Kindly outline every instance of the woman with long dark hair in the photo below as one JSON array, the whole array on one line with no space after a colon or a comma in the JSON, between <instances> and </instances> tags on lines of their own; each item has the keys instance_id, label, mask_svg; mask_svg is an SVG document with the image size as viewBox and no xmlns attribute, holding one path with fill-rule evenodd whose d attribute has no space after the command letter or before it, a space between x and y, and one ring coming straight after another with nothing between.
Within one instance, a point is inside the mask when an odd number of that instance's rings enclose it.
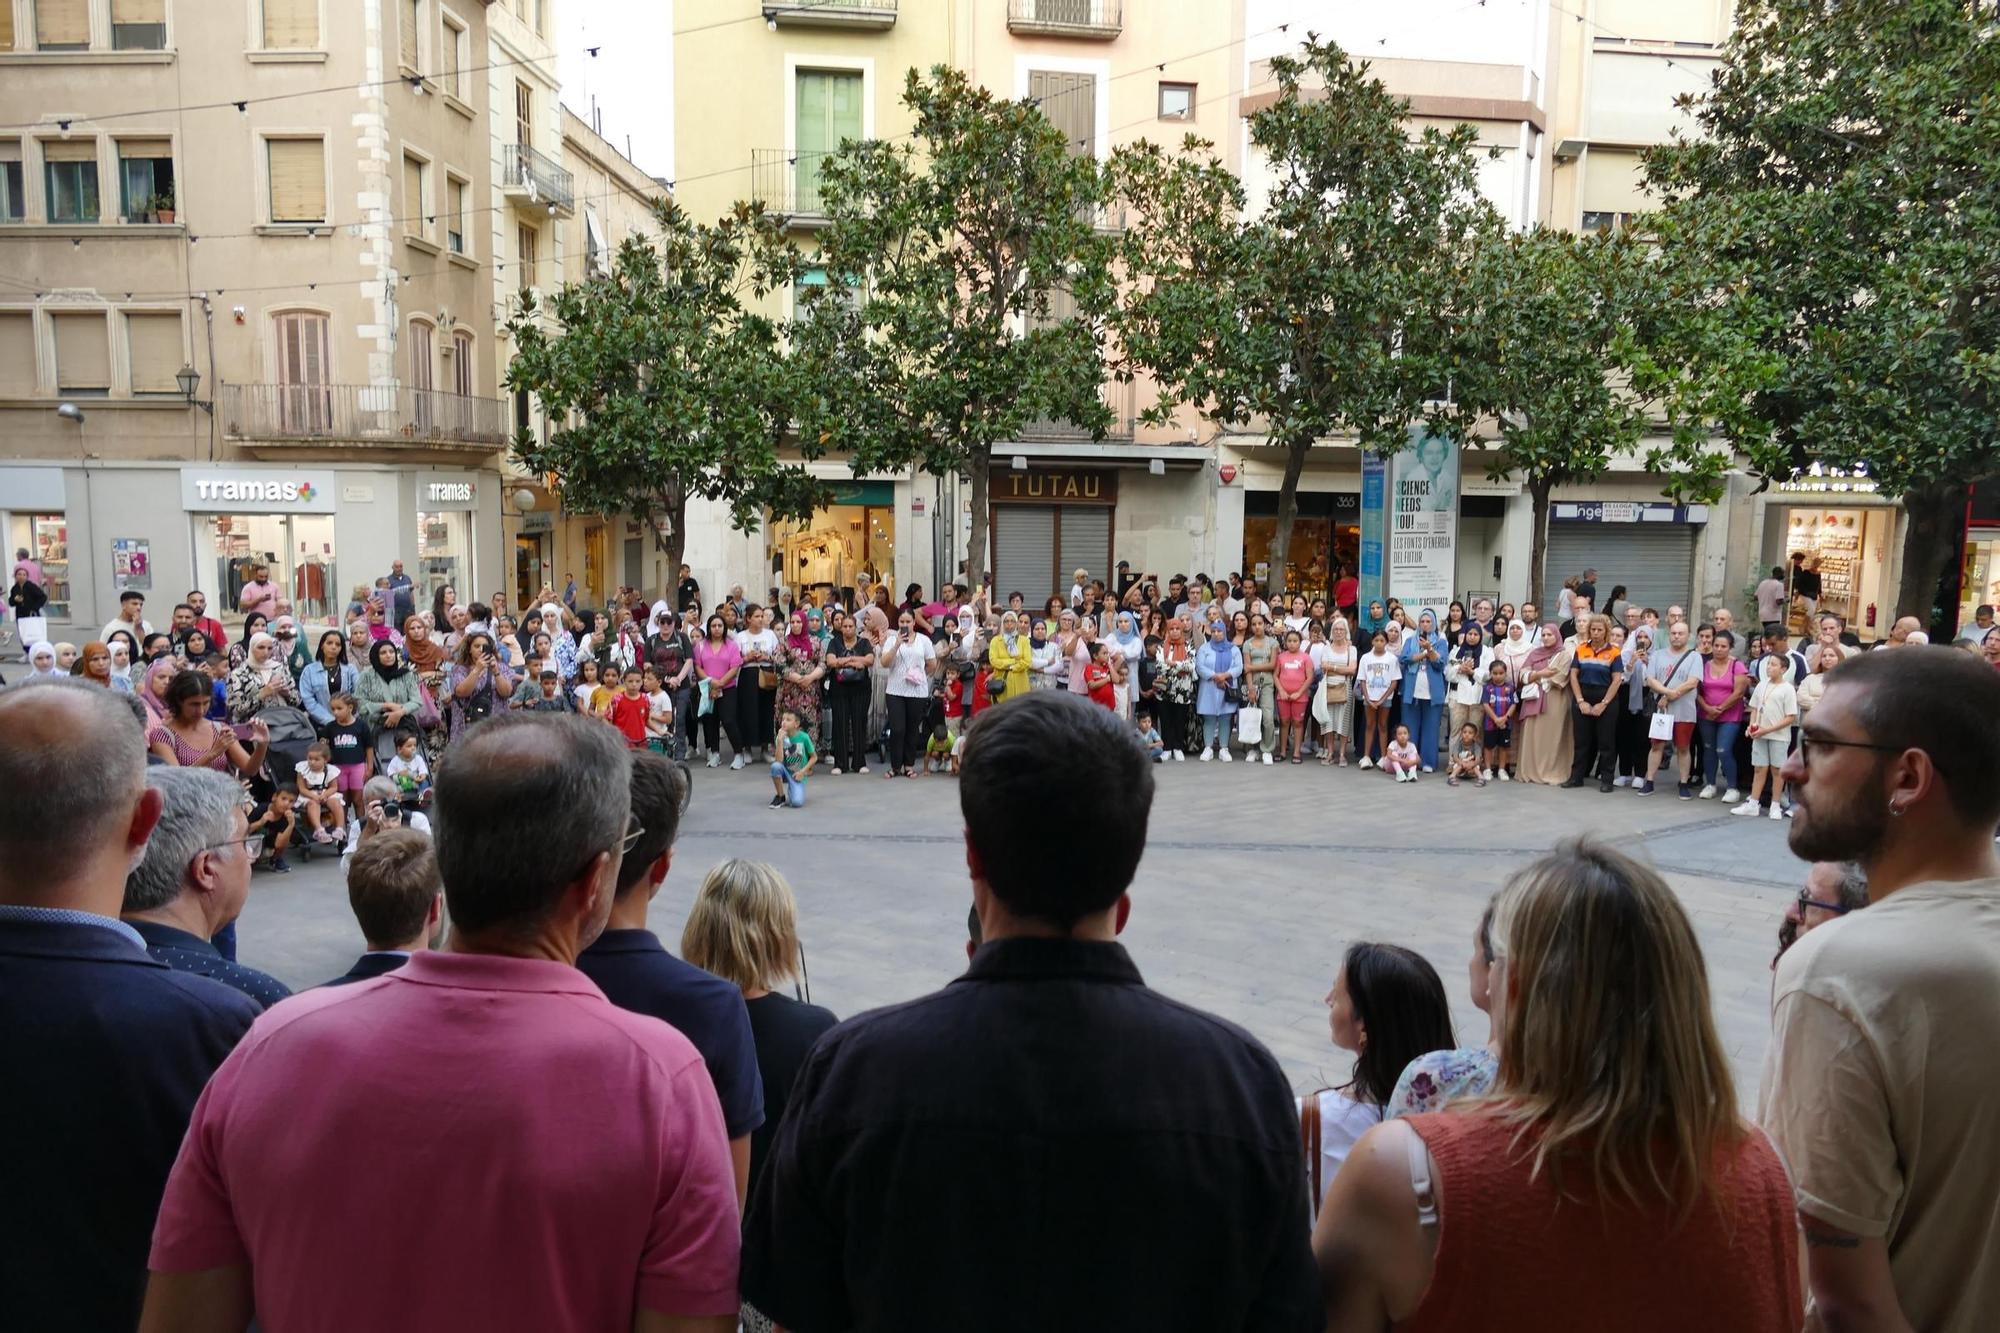
<instances>
[{"instance_id":1,"label":"woman with long dark hair","mask_svg":"<svg viewBox=\"0 0 2000 1333\"><path fill-rule=\"evenodd\" d=\"M353 693L356 687L355 667L348 661L345 636L338 630L328 629L320 635L313 660L306 666L298 681L301 704L316 726L323 728L333 723L329 702L334 695Z\"/></svg>"},{"instance_id":2,"label":"woman with long dark hair","mask_svg":"<svg viewBox=\"0 0 2000 1333\"><path fill-rule=\"evenodd\" d=\"M776 736L775 700L778 692L780 643L777 633L769 627L767 610L754 602L745 608L745 628L734 635L743 661L736 686L737 732L743 744L731 762L731 769L740 769L753 757L759 762L767 761Z\"/></svg>"},{"instance_id":3,"label":"woman with long dark hair","mask_svg":"<svg viewBox=\"0 0 2000 1333\"><path fill-rule=\"evenodd\" d=\"M1317 1092L1302 1108L1307 1142L1317 1142L1319 1152L1307 1162L1313 1178L1313 1202L1316 1209L1356 1140L1382 1119L1404 1068L1419 1055L1456 1047L1445 989L1434 967L1421 955L1397 945L1363 941L1349 946L1331 991L1325 996L1333 1045L1355 1055L1349 1082Z\"/></svg>"},{"instance_id":4,"label":"woman with long dark hair","mask_svg":"<svg viewBox=\"0 0 2000 1333\"><path fill-rule=\"evenodd\" d=\"M696 705L707 755L706 767L720 767L720 738L725 732L732 748L740 760L742 748L736 713L736 688L742 665L742 654L737 642L728 633L725 618L718 612L707 619L703 639L694 645L693 654L699 690Z\"/></svg>"},{"instance_id":5,"label":"woman with long dark hair","mask_svg":"<svg viewBox=\"0 0 2000 1333\"><path fill-rule=\"evenodd\" d=\"M867 773L866 757L872 669L875 664L875 646L859 631L857 617L837 610L833 614L833 632L826 648L824 662L830 677L829 697L833 728L829 771L835 775L845 772Z\"/></svg>"},{"instance_id":6,"label":"woman with long dark hair","mask_svg":"<svg viewBox=\"0 0 2000 1333\"><path fill-rule=\"evenodd\" d=\"M917 632L914 614L907 609L899 612L897 633L884 644L878 662L887 673L886 693L888 697L891 750L888 776L918 777L915 761L920 751L923 727L929 708L933 676L937 669L937 655L931 640Z\"/></svg>"}]
</instances>

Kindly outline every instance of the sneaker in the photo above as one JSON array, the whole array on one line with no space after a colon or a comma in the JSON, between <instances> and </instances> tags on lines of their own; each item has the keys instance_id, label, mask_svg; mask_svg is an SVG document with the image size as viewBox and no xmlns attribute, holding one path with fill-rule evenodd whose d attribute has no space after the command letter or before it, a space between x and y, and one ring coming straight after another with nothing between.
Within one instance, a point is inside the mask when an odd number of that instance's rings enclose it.
<instances>
[{"instance_id":1,"label":"sneaker","mask_svg":"<svg viewBox=\"0 0 2000 1333\"><path fill-rule=\"evenodd\" d=\"M1612 785L1619 788L1624 788L1633 784L1633 780L1629 776L1621 775L1614 780Z\"/></svg>"},{"instance_id":2,"label":"sneaker","mask_svg":"<svg viewBox=\"0 0 2000 1333\"><path fill-rule=\"evenodd\" d=\"M323 845L333 843L333 838L329 831L324 828L313 831L312 840L315 842Z\"/></svg>"},{"instance_id":3,"label":"sneaker","mask_svg":"<svg viewBox=\"0 0 2000 1333\"><path fill-rule=\"evenodd\" d=\"M774 809L783 807L786 803L785 797L780 794L775 794L768 804L768 808Z\"/></svg>"},{"instance_id":4,"label":"sneaker","mask_svg":"<svg viewBox=\"0 0 2000 1333\"><path fill-rule=\"evenodd\" d=\"M1187 757L1185 751L1172 751L1171 756L1172 760L1177 763L1185 761Z\"/></svg>"},{"instance_id":5,"label":"sneaker","mask_svg":"<svg viewBox=\"0 0 2000 1333\"><path fill-rule=\"evenodd\" d=\"M1721 795L1721 800L1726 804L1734 804L1742 799L1742 794L1738 789L1731 787Z\"/></svg>"},{"instance_id":6,"label":"sneaker","mask_svg":"<svg viewBox=\"0 0 2000 1333\"><path fill-rule=\"evenodd\" d=\"M1773 820L1781 821L1788 812L1784 811L1778 806L1773 805L1768 812L1768 817Z\"/></svg>"},{"instance_id":7,"label":"sneaker","mask_svg":"<svg viewBox=\"0 0 2000 1333\"><path fill-rule=\"evenodd\" d=\"M1434 768L1429 765L1424 765L1420 771L1425 774L1430 774L1434 772Z\"/></svg>"},{"instance_id":8,"label":"sneaker","mask_svg":"<svg viewBox=\"0 0 2000 1333\"><path fill-rule=\"evenodd\" d=\"M1364 754L1359 760L1357 766L1361 769L1365 770L1373 768L1375 766L1372 760Z\"/></svg>"},{"instance_id":9,"label":"sneaker","mask_svg":"<svg viewBox=\"0 0 2000 1333\"><path fill-rule=\"evenodd\" d=\"M1654 795L1655 787L1651 781L1643 780L1634 780L1631 784L1632 790L1638 795Z\"/></svg>"},{"instance_id":10,"label":"sneaker","mask_svg":"<svg viewBox=\"0 0 2000 1333\"><path fill-rule=\"evenodd\" d=\"M854 771L858 774L867 774L871 771L865 764L855 770Z\"/></svg>"},{"instance_id":11,"label":"sneaker","mask_svg":"<svg viewBox=\"0 0 2000 1333\"><path fill-rule=\"evenodd\" d=\"M719 768L721 763L719 754L713 753L709 753L707 757L705 767L711 769Z\"/></svg>"},{"instance_id":12,"label":"sneaker","mask_svg":"<svg viewBox=\"0 0 2000 1333\"><path fill-rule=\"evenodd\" d=\"M1198 757L1200 762L1210 762L1214 757L1214 751L1212 747L1205 747Z\"/></svg>"},{"instance_id":13,"label":"sneaker","mask_svg":"<svg viewBox=\"0 0 2000 1333\"><path fill-rule=\"evenodd\" d=\"M837 766L833 766L828 769L829 775L837 776L842 775L843 770Z\"/></svg>"},{"instance_id":14,"label":"sneaker","mask_svg":"<svg viewBox=\"0 0 2000 1333\"><path fill-rule=\"evenodd\" d=\"M733 759L729 766L732 771L739 770L745 767L747 761L744 755L739 752Z\"/></svg>"},{"instance_id":15,"label":"sneaker","mask_svg":"<svg viewBox=\"0 0 2000 1333\"><path fill-rule=\"evenodd\" d=\"M1490 781L1495 779L1495 771L1492 769L1486 769L1481 772L1481 781Z\"/></svg>"},{"instance_id":16,"label":"sneaker","mask_svg":"<svg viewBox=\"0 0 2000 1333\"><path fill-rule=\"evenodd\" d=\"M1754 800L1745 800L1730 809L1731 815L1755 817L1761 813L1761 809Z\"/></svg>"},{"instance_id":17,"label":"sneaker","mask_svg":"<svg viewBox=\"0 0 2000 1333\"><path fill-rule=\"evenodd\" d=\"M1229 748L1225 747L1220 751L1220 761L1226 763L1233 762L1233 755Z\"/></svg>"},{"instance_id":18,"label":"sneaker","mask_svg":"<svg viewBox=\"0 0 2000 1333\"><path fill-rule=\"evenodd\" d=\"M1269 753L1262 754L1262 764L1269 765L1273 764L1273 756Z\"/></svg>"},{"instance_id":19,"label":"sneaker","mask_svg":"<svg viewBox=\"0 0 2000 1333\"><path fill-rule=\"evenodd\" d=\"M1793 818L1796 806L1788 805L1784 809L1783 813L1785 818Z\"/></svg>"},{"instance_id":20,"label":"sneaker","mask_svg":"<svg viewBox=\"0 0 2000 1333\"><path fill-rule=\"evenodd\" d=\"M1693 799L1695 794L1691 784L1683 782L1678 784L1677 789L1678 799L1685 801Z\"/></svg>"},{"instance_id":21,"label":"sneaker","mask_svg":"<svg viewBox=\"0 0 2000 1333\"><path fill-rule=\"evenodd\" d=\"M1717 794L1717 788L1714 784L1703 785L1698 794L1699 799L1707 800L1715 798Z\"/></svg>"},{"instance_id":22,"label":"sneaker","mask_svg":"<svg viewBox=\"0 0 2000 1333\"><path fill-rule=\"evenodd\" d=\"M1497 777L1499 781L1506 782L1512 780L1510 773L1507 769L1502 768L1497 771Z\"/></svg>"},{"instance_id":23,"label":"sneaker","mask_svg":"<svg viewBox=\"0 0 2000 1333\"><path fill-rule=\"evenodd\" d=\"M284 855L274 856L270 864L270 869L277 873L289 873L291 868Z\"/></svg>"}]
</instances>

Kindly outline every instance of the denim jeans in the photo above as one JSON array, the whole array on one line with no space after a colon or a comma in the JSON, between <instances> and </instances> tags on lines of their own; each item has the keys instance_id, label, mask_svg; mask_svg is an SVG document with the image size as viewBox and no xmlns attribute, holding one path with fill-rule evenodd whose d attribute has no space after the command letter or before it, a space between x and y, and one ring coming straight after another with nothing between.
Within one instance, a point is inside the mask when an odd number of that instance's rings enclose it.
<instances>
[{"instance_id":1,"label":"denim jeans","mask_svg":"<svg viewBox=\"0 0 2000 1333\"><path fill-rule=\"evenodd\" d=\"M1235 724L1235 714L1223 714L1219 715L1202 715L1201 720L1204 730L1205 748L1213 750L1224 750L1228 748Z\"/></svg>"},{"instance_id":2,"label":"denim jeans","mask_svg":"<svg viewBox=\"0 0 2000 1333\"><path fill-rule=\"evenodd\" d=\"M773 761L770 766L771 777L784 781L786 802L791 808L801 808L805 803L805 784L792 775L782 762Z\"/></svg>"},{"instance_id":3,"label":"denim jeans","mask_svg":"<svg viewBox=\"0 0 2000 1333\"><path fill-rule=\"evenodd\" d=\"M1738 788L1738 777L1734 752L1735 741L1742 725L1741 721L1722 721L1700 718L1696 724L1702 745L1702 768L1701 779L1704 785L1714 785L1719 760L1724 777L1723 786L1730 789Z\"/></svg>"}]
</instances>

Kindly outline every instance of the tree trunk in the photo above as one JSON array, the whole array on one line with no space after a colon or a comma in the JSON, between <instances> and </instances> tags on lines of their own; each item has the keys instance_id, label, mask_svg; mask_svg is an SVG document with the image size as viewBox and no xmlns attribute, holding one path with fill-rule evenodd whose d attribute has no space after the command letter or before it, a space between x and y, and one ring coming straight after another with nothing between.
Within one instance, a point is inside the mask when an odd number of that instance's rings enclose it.
<instances>
[{"instance_id":1,"label":"tree trunk","mask_svg":"<svg viewBox=\"0 0 2000 1333\"><path fill-rule=\"evenodd\" d=\"M1944 484L1906 492L1902 497L1907 518L1901 568L1893 615L1884 620L1884 625L1900 616L1916 616L1934 638L1942 632L1944 617L1937 614L1938 582L1949 561L1959 556L1967 488L1958 484Z\"/></svg>"},{"instance_id":2,"label":"tree trunk","mask_svg":"<svg viewBox=\"0 0 2000 1333\"><path fill-rule=\"evenodd\" d=\"M1548 534L1548 514L1552 484L1549 478L1530 478L1527 484L1531 500L1531 543L1528 592L1522 600L1541 604L1545 585L1545 568Z\"/></svg>"},{"instance_id":3,"label":"tree trunk","mask_svg":"<svg viewBox=\"0 0 2000 1333\"><path fill-rule=\"evenodd\" d=\"M1269 555L1270 570L1263 589L1265 600L1271 602L1275 610L1286 593L1286 575L1287 557L1297 514L1297 489L1312 442L1312 437L1287 442L1286 466L1281 486L1277 522Z\"/></svg>"},{"instance_id":4,"label":"tree trunk","mask_svg":"<svg viewBox=\"0 0 2000 1333\"><path fill-rule=\"evenodd\" d=\"M989 523L989 483L991 464L991 448L981 447L972 451L968 464L970 487L970 532L966 560L966 581L970 593L976 596L983 585L986 569ZM940 514L937 520L955 525L956 514ZM940 583L950 581L949 572L940 574Z\"/></svg>"}]
</instances>

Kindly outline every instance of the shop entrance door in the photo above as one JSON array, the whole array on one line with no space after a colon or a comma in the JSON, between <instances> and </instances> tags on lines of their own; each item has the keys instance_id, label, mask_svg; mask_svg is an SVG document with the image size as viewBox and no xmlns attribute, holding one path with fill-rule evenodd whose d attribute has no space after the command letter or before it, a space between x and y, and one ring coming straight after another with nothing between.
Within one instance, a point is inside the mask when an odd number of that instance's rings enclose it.
<instances>
[{"instance_id":1,"label":"shop entrance door","mask_svg":"<svg viewBox=\"0 0 2000 1333\"><path fill-rule=\"evenodd\" d=\"M306 623L335 623L346 605L334 564L334 521L332 515L285 515L225 514L195 516L198 549L209 557L197 562L198 577L212 614L234 633L241 625L240 594L256 566L265 565L295 617Z\"/></svg>"},{"instance_id":2,"label":"shop entrance door","mask_svg":"<svg viewBox=\"0 0 2000 1333\"><path fill-rule=\"evenodd\" d=\"M551 581L547 566L547 535L538 533L521 533L515 537L514 564L516 587L516 605L525 609L538 594L544 583Z\"/></svg>"}]
</instances>

